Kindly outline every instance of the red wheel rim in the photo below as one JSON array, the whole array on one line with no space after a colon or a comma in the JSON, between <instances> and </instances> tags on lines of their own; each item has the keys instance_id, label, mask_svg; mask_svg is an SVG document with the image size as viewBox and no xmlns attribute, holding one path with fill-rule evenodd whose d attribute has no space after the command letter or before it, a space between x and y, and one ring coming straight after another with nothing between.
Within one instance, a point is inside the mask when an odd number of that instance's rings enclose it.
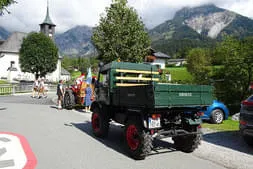
<instances>
[{"instance_id":1,"label":"red wheel rim","mask_svg":"<svg viewBox=\"0 0 253 169\"><path fill-rule=\"evenodd\" d=\"M131 150L136 150L138 147L140 143L140 140L138 138L138 133L137 129L135 125L131 125L129 126L128 127L126 133L126 137L128 145L129 146Z\"/></svg>"},{"instance_id":2,"label":"red wheel rim","mask_svg":"<svg viewBox=\"0 0 253 169\"><path fill-rule=\"evenodd\" d=\"M96 132L99 131L100 128L99 123L99 115L96 113L94 113L92 117L92 126L93 128Z\"/></svg>"}]
</instances>

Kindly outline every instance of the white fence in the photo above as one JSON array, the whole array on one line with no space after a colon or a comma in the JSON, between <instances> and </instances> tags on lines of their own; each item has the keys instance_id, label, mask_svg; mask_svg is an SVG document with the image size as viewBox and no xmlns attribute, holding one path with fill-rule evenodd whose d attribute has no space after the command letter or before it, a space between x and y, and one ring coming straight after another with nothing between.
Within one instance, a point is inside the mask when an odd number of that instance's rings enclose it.
<instances>
[{"instance_id":1,"label":"white fence","mask_svg":"<svg viewBox=\"0 0 253 169\"><path fill-rule=\"evenodd\" d=\"M29 83L23 84L19 83L21 84L0 84L0 95L12 95L18 93L27 93L32 92L32 84L27 84ZM49 92L50 91L56 91L56 89L57 85L53 84L45 84L47 87Z\"/></svg>"}]
</instances>

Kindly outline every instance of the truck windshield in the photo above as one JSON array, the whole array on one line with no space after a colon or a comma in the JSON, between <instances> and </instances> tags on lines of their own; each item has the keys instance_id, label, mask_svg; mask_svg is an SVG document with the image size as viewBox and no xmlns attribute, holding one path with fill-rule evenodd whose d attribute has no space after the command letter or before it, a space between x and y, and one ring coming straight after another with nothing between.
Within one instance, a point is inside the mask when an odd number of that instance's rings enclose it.
<instances>
[{"instance_id":1,"label":"truck windshield","mask_svg":"<svg viewBox=\"0 0 253 169\"><path fill-rule=\"evenodd\" d=\"M108 76L109 72L108 70L108 72L104 72L100 74L100 80L99 78L100 83L104 86L108 86L109 84L109 74Z\"/></svg>"}]
</instances>

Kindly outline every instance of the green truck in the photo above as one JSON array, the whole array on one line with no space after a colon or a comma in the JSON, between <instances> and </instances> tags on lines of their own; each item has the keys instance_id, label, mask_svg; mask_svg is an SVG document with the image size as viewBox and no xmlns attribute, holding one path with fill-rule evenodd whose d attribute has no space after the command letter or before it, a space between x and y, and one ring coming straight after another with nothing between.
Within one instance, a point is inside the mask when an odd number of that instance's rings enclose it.
<instances>
[{"instance_id":1,"label":"green truck","mask_svg":"<svg viewBox=\"0 0 253 169\"><path fill-rule=\"evenodd\" d=\"M176 148L184 152L191 152L199 146L201 135L200 129L201 119L199 110L213 103L212 86L202 85L191 85L175 84L159 83L160 74L157 66L146 64L142 64L123 62L112 62L105 65L100 65L98 79L95 90L96 94L96 98L91 107L92 113L91 122L94 135L102 138L108 136L109 125L112 120L123 125L124 125L124 139L126 149L130 156L136 159L144 159L150 153L153 148L153 140L168 137L172 137Z\"/></svg>"}]
</instances>

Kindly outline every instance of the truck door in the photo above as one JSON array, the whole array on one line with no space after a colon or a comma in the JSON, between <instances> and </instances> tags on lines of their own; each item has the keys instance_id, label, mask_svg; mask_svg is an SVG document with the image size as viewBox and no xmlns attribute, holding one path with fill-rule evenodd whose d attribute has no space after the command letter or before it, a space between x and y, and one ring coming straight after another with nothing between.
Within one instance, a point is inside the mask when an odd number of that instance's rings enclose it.
<instances>
[{"instance_id":1,"label":"truck door","mask_svg":"<svg viewBox=\"0 0 253 169\"><path fill-rule=\"evenodd\" d=\"M100 72L99 77L98 85L96 89L97 100L103 102L108 105L110 104L109 91L109 81L110 83L109 78L110 76L109 75L110 71L105 71L107 72Z\"/></svg>"}]
</instances>

